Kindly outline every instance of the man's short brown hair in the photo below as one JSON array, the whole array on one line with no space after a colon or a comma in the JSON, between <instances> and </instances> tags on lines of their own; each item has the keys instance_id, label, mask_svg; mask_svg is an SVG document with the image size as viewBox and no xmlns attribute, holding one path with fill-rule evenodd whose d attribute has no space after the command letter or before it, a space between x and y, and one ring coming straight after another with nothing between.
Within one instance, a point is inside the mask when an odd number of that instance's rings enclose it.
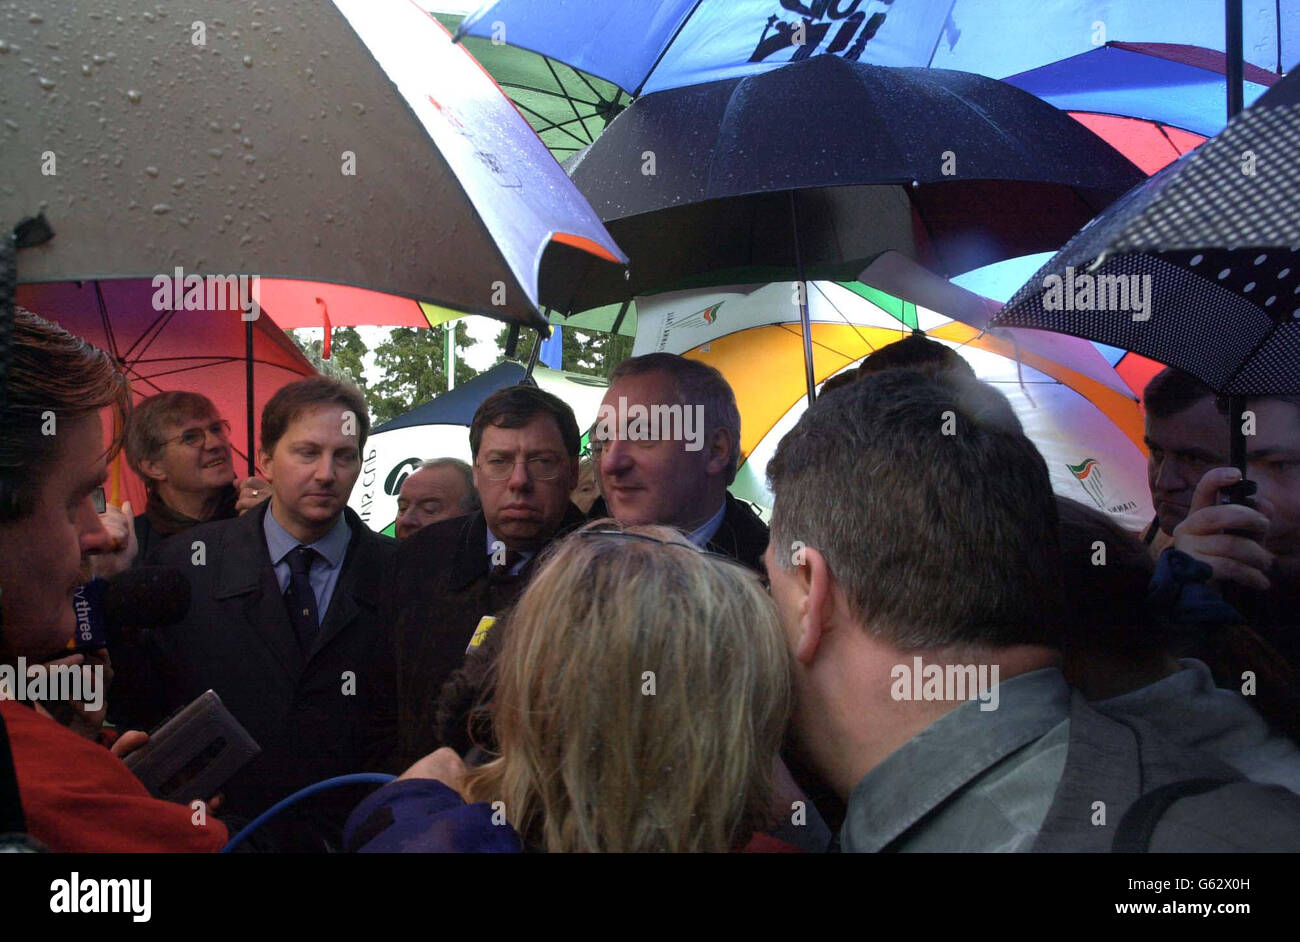
<instances>
[{"instance_id":1,"label":"man's short brown hair","mask_svg":"<svg viewBox=\"0 0 1300 942\"><path fill-rule=\"evenodd\" d=\"M116 407L124 418L130 414L130 392L126 379L107 353L56 325L20 307L14 307L11 355L0 416L0 523L17 522L33 512L45 473L57 454L62 437L58 433L59 423L95 413L106 407ZM120 434L106 452L110 460L121 445Z\"/></svg>"},{"instance_id":2,"label":"man's short brown hair","mask_svg":"<svg viewBox=\"0 0 1300 942\"><path fill-rule=\"evenodd\" d=\"M370 420L365 401L359 389L349 382L326 376L313 376L287 384L276 392L263 408L261 430L261 449L268 454L273 453L276 445L295 419L305 412L322 405L336 404L353 413L357 419L358 450L362 452L370 430Z\"/></svg>"},{"instance_id":3,"label":"man's short brown hair","mask_svg":"<svg viewBox=\"0 0 1300 942\"><path fill-rule=\"evenodd\" d=\"M741 447L741 419L734 392L721 372L711 365L676 354L657 352L626 359L616 366L609 377L611 386L623 377L660 373L672 378L680 403L685 407L702 406L706 436L718 427L727 430L731 438L731 450L724 474L727 485L734 482L739 463Z\"/></svg>"},{"instance_id":4,"label":"man's short brown hair","mask_svg":"<svg viewBox=\"0 0 1300 942\"><path fill-rule=\"evenodd\" d=\"M563 400L532 385L520 384L496 390L482 402L474 415L470 429L470 442L472 458L476 461L484 430L489 426L511 429L523 427L537 415L550 415L557 424L567 457L577 458L579 452L581 436L573 411Z\"/></svg>"},{"instance_id":5,"label":"man's short brown hair","mask_svg":"<svg viewBox=\"0 0 1300 942\"><path fill-rule=\"evenodd\" d=\"M189 420L202 420L210 417L221 417L213 401L198 393L181 391L166 391L144 399L135 406L126 429L125 452L128 464L151 491L157 483L143 471L142 462L159 460L165 447L168 427Z\"/></svg>"},{"instance_id":6,"label":"man's short brown hair","mask_svg":"<svg viewBox=\"0 0 1300 942\"><path fill-rule=\"evenodd\" d=\"M950 370L930 375L907 369L872 374L817 401L781 442L767 471L776 498L770 534L777 564L790 568L796 541L823 553L853 612L877 636L904 650L970 643L991 647L1054 642L1056 618L1050 617L1060 593L1057 511L1046 465L1004 397L988 385Z\"/></svg>"}]
</instances>

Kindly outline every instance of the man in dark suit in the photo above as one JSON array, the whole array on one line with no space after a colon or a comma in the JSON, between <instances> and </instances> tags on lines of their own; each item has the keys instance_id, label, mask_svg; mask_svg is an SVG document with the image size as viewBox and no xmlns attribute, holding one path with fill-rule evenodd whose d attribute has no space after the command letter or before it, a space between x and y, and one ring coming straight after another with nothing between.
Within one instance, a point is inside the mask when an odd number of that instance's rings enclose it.
<instances>
[{"instance_id":1,"label":"man in dark suit","mask_svg":"<svg viewBox=\"0 0 1300 942\"><path fill-rule=\"evenodd\" d=\"M363 716L374 695L380 587L397 543L371 531L345 503L357 479L369 422L363 399L353 386L324 376L287 384L272 397L263 411L259 460L273 493L269 502L242 517L199 525L161 544L156 561L187 571L192 585L192 605L184 621L153 634L149 643L167 709L175 709L212 687L263 751L224 788L229 813L252 817L303 786L336 775L363 771ZM270 831L281 849L323 849L320 841L333 845L349 804L357 798L355 792L310 801ZM163 717L141 717L151 726Z\"/></svg>"},{"instance_id":2,"label":"man in dark suit","mask_svg":"<svg viewBox=\"0 0 1300 942\"><path fill-rule=\"evenodd\" d=\"M460 665L471 642L480 643L495 619L518 598L535 567L540 552L559 535L583 523L584 517L568 498L576 483L580 435L572 410L563 401L532 386L520 385L496 391L479 406L470 429L474 484L483 505L476 513L434 523L409 537L399 547L385 592L383 621L391 630L388 690L390 711L374 732L371 745L391 770L400 771L442 744L434 723L438 695L446 678Z\"/></svg>"},{"instance_id":3,"label":"man in dark suit","mask_svg":"<svg viewBox=\"0 0 1300 942\"><path fill-rule=\"evenodd\" d=\"M731 557L760 573L769 530L749 505L726 492L735 477L740 455L740 418L733 391L716 368L674 354L656 353L628 359L615 368L592 435L593 456L603 497L592 506L590 517L612 516L622 525L660 524L678 527L699 547Z\"/></svg>"}]
</instances>

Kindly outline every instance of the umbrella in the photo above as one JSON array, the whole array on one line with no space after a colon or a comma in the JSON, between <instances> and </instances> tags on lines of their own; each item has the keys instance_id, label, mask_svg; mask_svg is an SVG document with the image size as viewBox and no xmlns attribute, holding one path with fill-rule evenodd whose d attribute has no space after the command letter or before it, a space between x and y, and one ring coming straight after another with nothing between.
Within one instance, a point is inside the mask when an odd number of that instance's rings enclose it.
<instances>
[{"instance_id":1,"label":"umbrella","mask_svg":"<svg viewBox=\"0 0 1300 942\"><path fill-rule=\"evenodd\" d=\"M262 406L280 386L316 372L291 340L265 316L251 323L255 400L246 405L246 372L248 365L245 326L237 306L224 311L156 311L150 302L156 290L150 282L135 279L96 282L19 285L16 302L109 352L128 376L135 401L162 391L200 392L213 401L221 415L231 420L251 409L254 419L252 438L241 423L233 421L231 439L234 451L246 459L251 474ZM123 458L120 454L114 468L112 500L130 499L137 511L145 507L144 486L134 474L122 475Z\"/></svg>"},{"instance_id":2,"label":"umbrella","mask_svg":"<svg viewBox=\"0 0 1300 942\"><path fill-rule=\"evenodd\" d=\"M1223 132L1137 188L1086 227L1026 283L997 317L995 323L1055 330L1122 347L1185 370L1230 399L1233 463L1245 473L1245 449L1239 416L1244 396L1300 394L1300 249L1300 76L1289 75L1229 124Z\"/></svg>"},{"instance_id":3,"label":"umbrella","mask_svg":"<svg viewBox=\"0 0 1300 942\"><path fill-rule=\"evenodd\" d=\"M1110 42L1091 50L1038 68L1007 77L1004 81L1028 91L1063 110L1141 118L1205 137L1218 133L1225 125L1227 55L1221 51L1171 43ZM1244 69L1246 103L1252 102L1277 81L1278 75L1247 62Z\"/></svg>"},{"instance_id":4,"label":"umbrella","mask_svg":"<svg viewBox=\"0 0 1300 942\"><path fill-rule=\"evenodd\" d=\"M565 63L498 41L496 37L485 39L469 37L459 41L483 66L521 111L556 158L561 159L593 141L603 128L627 104L627 95L611 83L573 68ZM464 19L464 15L441 12L439 0L426 0L425 5L448 30L455 32Z\"/></svg>"},{"instance_id":5,"label":"umbrella","mask_svg":"<svg viewBox=\"0 0 1300 942\"><path fill-rule=\"evenodd\" d=\"M946 276L1008 256L1059 247L1088 218L1143 178L1138 168L1063 113L1010 86L977 76L938 70L873 68L826 55L763 74L642 96L570 165L571 177L633 258L629 279L592 276L564 312L670 287L693 274L767 266L795 271L791 203L795 205L802 265L810 277L853 277L872 256L886 249L901 249Z\"/></svg>"},{"instance_id":6,"label":"umbrella","mask_svg":"<svg viewBox=\"0 0 1300 942\"><path fill-rule=\"evenodd\" d=\"M972 366L977 376L1006 394L1027 432L1044 456L1056 492L1093 504L1130 529L1139 530L1151 517L1140 414L1135 396L1090 343L1030 330L988 332L865 285L812 282L808 302L817 383L856 365L864 356L919 329L929 337L956 349ZM760 286L735 286L638 298L639 332L634 353L662 350L684 354L719 368L735 391L742 418L742 464L732 491L764 507L772 507L763 474L776 446L806 408L801 372L799 314L789 282ZM976 309L996 306L972 296Z\"/></svg>"},{"instance_id":7,"label":"umbrella","mask_svg":"<svg viewBox=\"0 0 1300 942\"><path fill-rule=\"evenodd\" d=\"M1144 0L1140 3L1107 3L1093 10L1073 0L916 0L906 3L872 0L641 0L496 0L467 17L457 35L503 38L505 42L549 56L607 80L635 95L751 74L796 61L828 55L871 64L956 69L1000 78L1084 53L1111 38L1135 42L1164 42L1223 49L1223 7L1221 0ZM1300 55L1300 18L1288 16L1279 24L1274 3L1255 3L1244 22L1249 61L1277 71Z\"/></svg>"},{"instance_id":8,"label":"umbrella","mask_svg":"<svg viewBox=\"0 0 1300 942\"><path fill-rule=\"evenodd\" d=\"M360 482L351 495L350 505L372 529L391 534L396 515L396 501L403 481L423 458L452 457L471 460L467 430L479 405L495 390L520 383L525 377L525 366L506 360L460 386L376 427L367 443ZM608 382L603 378L538 367L533 368L532 377L537 386L561 398L573 408L581 429L593 425Z\"/></svg>"},{"instance_id":9,"label":"umbrella","mask_svg":"<svg viewBox=\"0 0 1300 942\"><path fill-rule=\"evenodd\" d=\"M12 159L0 197L0 216L11 225L43 208L56 237L19 257L22 281L60 281L151 276L181 266L187 273L268 275L371 287L442 305L544 327L538 308L552 292L566 297L585 259L620 262L623 256L529 126L480 67L432 17L406 0L341 0L328 4L292 0L268 6L236 4L220 11L198 1L145 8L118 0L72 5L45 0L6 20L0 68L0 109Z\"/></svg>"}]
</instances>

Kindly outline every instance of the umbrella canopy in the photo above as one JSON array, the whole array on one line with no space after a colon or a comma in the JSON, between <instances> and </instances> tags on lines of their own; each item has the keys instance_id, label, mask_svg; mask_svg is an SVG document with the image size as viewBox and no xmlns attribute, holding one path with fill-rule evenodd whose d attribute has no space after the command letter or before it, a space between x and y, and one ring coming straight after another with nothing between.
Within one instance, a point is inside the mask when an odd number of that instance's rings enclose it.
<instances>
[{"instance_id":1,"label":"umbrella canopy","mask_svg":"<svg viewBox=\"0 0 1300 942\"><path fill-rule=\"evenodd\" d=\"M1217 133L1226 125L1226 55L1221 51L1179 44L1112 42L1058 62L1007 77L1005 81L1027 91L1065 111L1128 116L1157 122L1207 137ZM1254 65L1245 64L1244 100L1250 104L1278 80L1278 75Z\"/></svg>"},{"instance_id":2,"label":"umbrella canopy","mask_svg":"<svg viewBox=\"0 0 1300 942\"><path fill-rule=\"evenodd\" d=\"M43 208L56 237L20 258L20 281L51 281L153 276L180 266L188 273L269 275L365 286L503 319L544 325L538 309L551 291L567 297L585 261L623 262L621 253L529 126L481 68L432 17L406 0L338 0L330 4L291 0L264 8L237 4L219 13L197 1L146 8L118 0L89 5L37 2L6 21L3 38L10 55L0 56L0 103L9 151L29 158L11 161L0 197L0 216L11 225Z\"/></svg>"},{"instance_id":3,"label":"umbrella canopy","mask_svg":"<svg viewBox=\"0 0 1300 942\"><path fill-rule=\"evenodd\" d=\"M1300 75L1283 79L1217 136L1147 181L1083 230L1029 280L994 320L998 324L1056 330L1134 351L1192 373L1220 393L1232 395L1285 395L1300 391L1300 235Z\"/></svg>"},{"instance_id":4,"label":"umbrella canopy","mask_svg":"<svg viewBox=\"0 0 1300 942\"><path fill-rule=\"evenodd\" d=\"M935 66L1003 77L1086 52L1110 38L1138 42L1169 42L1223 49L1223 4L1217 0L1145 0L1141 3L1108 3L1083 9L1077 0L919 0L900 4L887 0L719 0L495 0L466 18L461 33L502 40L565 62L610 81L630 93L641 94L759 72L794 61L826 55L880 65ZM1279 26L1274 3L1252 4L1244 23L1249 60L1269 69L1300 57L1300 17L1284 16Z\"/></svg>"},{"instance_id":5,"label":"umbrella canopy","mask_svg":"<svg viewBox=\"0 0 1300 942\"><path fill-rule=\"evenodd\" d=\"M434 327L454 318L463 316L463 312L409 298L344 285L284 279L259 278L253 293L261 308L283 329L367 326Z\"/></svg>"},{"instance_id":6,"label":"umbrella canopy","mask_svg":"<svg viewBox=\"0 0 1300 942\"><path fill-rule=\"evenodd\" d=\"M437 457L453 457L471 461L468 428L479 405L494 391L523 381L525 367L508 361L495 366L471 380L375 428L366 446L362 475L348 502L371 528L391 535L396 516L396 502L402 483L421 460ZM537 367L531 373L538 386L567 402L574 411L581 430L593 425L608 382L602 378Z\"/></svg>"},{"instance_id":7,"label":"umbrella canopy","mask_svg":"<svg viewBox=\"0 0 1300 942\"><path fill-rule=\"evenodd\" d=\"M1090 343L1077 341L1055 346L1056 337L1036 331L1010 331L995 335L861 284L850 286L813 282L808 299L817 383L858 363L864 356L919 329L931 338L957 349L982 380L993 384L1008 397L1030 437L1044 455L1056 492L1097 506L1131 530L1139 530L1151 517L1141 419L1136 398ZM789 283L673 293L638 299L640 322L635 354L657 350L681 353L719 368L735 391L742 418L742 466L732 491L764 507L772 506L763 475L778 442L802 414L804 383L798 309Z\"/></svg>"},{"instance_id":8,"label":"umbrella canopy","mask_svg":"<svg viewBox=\"0 0 1300 942\"><path fill-rule=\"evenodd\" d=\"M246 412L246 324L235 306L224 312L200 311L156 311L151 303L155 290L150 282L137 280L19 285L15 302L109 352L129 378L134 402L163 391L199 392L213 401L220 415L232 422L231 444L246 465L252 453L246 425L241 420ZM261 407L281 386L316 372L294 344L268 317L252 321L254 385L254 442L260 434ZM125 468L124 456L118 455L109 499L130 499L137 512L145 509L144 483Z\"/></svg>"},{"instance_id":9,"label":"umbrella canopy","mask_svg":"<svg viewBox=\"0 0 1300 942\"><path fill-rule=\"evenodd\" d=\"M692 275L714 285L745 270L765 269L765 282L795 276L798 261L810 277L853 278L872 256L894 248L946 275L1009 256L1054 248L1110 201L1142 179L1141 170L1065 114L1014 87L978 76L938 70L874 68L823 55L759 75L648 95L634 101L569 168L575 182L632 257L629 280L594 272L565 311L585 309L629 296L690 285Z\"/></svg>"}]
</instances>

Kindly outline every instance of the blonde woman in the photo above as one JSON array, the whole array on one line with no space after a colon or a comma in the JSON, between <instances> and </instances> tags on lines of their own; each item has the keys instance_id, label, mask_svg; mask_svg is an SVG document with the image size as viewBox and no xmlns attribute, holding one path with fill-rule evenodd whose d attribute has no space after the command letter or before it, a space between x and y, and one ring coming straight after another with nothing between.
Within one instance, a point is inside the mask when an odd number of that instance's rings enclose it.
<instances>
[{"instance_id":1,"label":"blonde woman","mask_svg":"<svg viewBox=\"0 0 1300 942\"><path fill-rule=\"evenodd\" d=\"M754 574L733 561L699 551L675 530L650 525L622 530L612 521L597 521L557 544L507 620L492 629L505 632L497 665L494 726L501 756L469 771L452 750L440 749L360 805L348 822L346 846L367 850L713 851L741 850L769 822L773 799L773 769L792 702L787 647L775 609Z\"/></svg>"}]
</instances>

